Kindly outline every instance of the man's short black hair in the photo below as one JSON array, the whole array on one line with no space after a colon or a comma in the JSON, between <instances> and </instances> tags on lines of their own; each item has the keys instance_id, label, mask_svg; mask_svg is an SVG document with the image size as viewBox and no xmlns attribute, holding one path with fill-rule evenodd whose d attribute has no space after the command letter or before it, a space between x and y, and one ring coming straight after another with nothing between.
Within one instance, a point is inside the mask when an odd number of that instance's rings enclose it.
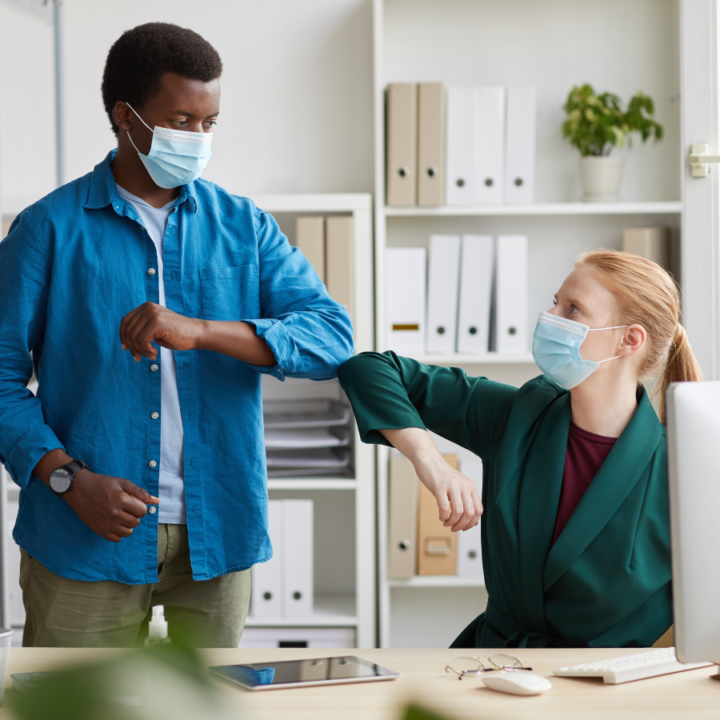
<instances>
[{"instance_id":1,"label":"man's short black hair","mask_svg":"<svg viewBox=\"0 0 720 720\"><path fill-rule=\"evenodd\" d=\"M163 73L172 72L191 79L209 82L220 77L222 70L222 63L219 54L207 41L194 31L173 24L156 22L144 24L127 31L115 42L109 51L103 75L102 92L105 109L110 119L113 132L117 135L119 130L112 117L112 111L117 101L128 102L136 110L144 105L146 101L161 91Z\"/></svg>"}]
</instances>

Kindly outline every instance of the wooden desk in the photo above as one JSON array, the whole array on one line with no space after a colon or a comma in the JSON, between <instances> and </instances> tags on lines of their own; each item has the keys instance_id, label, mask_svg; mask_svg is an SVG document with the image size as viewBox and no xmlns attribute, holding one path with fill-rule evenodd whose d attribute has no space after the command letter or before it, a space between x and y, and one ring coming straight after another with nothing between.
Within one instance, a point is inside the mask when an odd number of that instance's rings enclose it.
<instances>
[{"instance_id":1,"label":"wooden desk","mask_svg":"<svg viewBox=\"0 0 720 720\"><path fill-rule=\"evenodd\" d=\"M217 687L233 708L242 712L243 719L256 720L399 720L406 704L413 702L443 714L451 720L467 720L511 718L594 720L599 718L657 720L720 719L720 682L709 679L716 669L706 668L619 685L606 685L600 680L583 680L552 677L552 669L560 666L631 654L638 651L608 650L517 650L512 653L540 674L550 677L553 688L545 694L529 697L510 696L488 690L476 679L459 680L444 672L445 665L460 653L453 650L362 650L332 651L286 649L282 650L203 650L209 665L354 654L402 673L401 679L384 682L249 693L218 680ZM78 662L87 662L121 651L12 648L9 673L47 670ZM7 711L1 711L0 717L7 717Z\"/></svg>"}]
</instances>

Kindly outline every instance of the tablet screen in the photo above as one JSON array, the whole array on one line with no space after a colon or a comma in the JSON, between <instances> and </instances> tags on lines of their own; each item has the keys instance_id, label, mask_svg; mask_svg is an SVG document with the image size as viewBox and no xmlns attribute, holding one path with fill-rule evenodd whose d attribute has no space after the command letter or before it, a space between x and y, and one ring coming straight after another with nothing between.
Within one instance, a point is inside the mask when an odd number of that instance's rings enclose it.
<instances>
[{"instance_id":1,"label":"tablet screen","mask_svg":"<svg viewBox=\"0 0 720 720\"><path fill-rule=\"evenodd\" d=\"M375 664L354 656L342 656L344 657L319 658L300 660L211 667L210 670L247 688L258 689L265 687L275 687L310 684L314 685L327 683L359 681L377 679L387 679L398 677L397 673Z\"/></svg>"}]
</instances>

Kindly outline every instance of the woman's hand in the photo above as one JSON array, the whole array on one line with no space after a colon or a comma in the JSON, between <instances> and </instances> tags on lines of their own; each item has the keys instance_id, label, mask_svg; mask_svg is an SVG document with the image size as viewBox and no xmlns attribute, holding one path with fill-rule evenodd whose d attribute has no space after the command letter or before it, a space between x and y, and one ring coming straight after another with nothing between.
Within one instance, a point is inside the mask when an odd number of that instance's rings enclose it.
<instances>
[{"instance_id":1,"label":"woman's hand","mask_svg":"<svg viewBox=\"0 0 720 720\"><path fill-rule=\"evenodd\" d=\"M471 529L477 525L482 514L483 508L475 483L450 466L439 452L428 432L418 428L404 428L406 429L384 430L380 431L397 450L410 459L420 480L434 496L438 504L440 521L454 532Z\"/></svg>"}]
</instances>

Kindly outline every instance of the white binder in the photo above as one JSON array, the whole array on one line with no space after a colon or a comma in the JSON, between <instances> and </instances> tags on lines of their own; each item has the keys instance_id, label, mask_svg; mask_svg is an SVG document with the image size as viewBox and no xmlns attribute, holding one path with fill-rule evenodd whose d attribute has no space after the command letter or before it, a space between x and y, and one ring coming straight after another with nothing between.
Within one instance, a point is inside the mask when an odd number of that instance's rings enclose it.
<instances>
[{"instance_id":1,"label":"white binder","mask_svg":"<svg viewBox=\"0 0 720 720\"><path fill-rule=\"evenodd\" d=\"M492 236L466 235L462 239L457 347L457 353L487 354L489 348L489 334L493 263Z\"/></svg>"},{"instance_id":2,"label":"white binder","mask_svg":"<svg viewBox=\"0 0 720 720\"><path fill-rule=\"evenodd\" d=\"M284 541L283 564L283 616L295 618L309 617L313 611L313 500L284 500Z\"/></svg>"},{"instance_id":3,"label":"white binder","mask_svg":"<svg viewBox=\"0 0 720 720\"><path fill-rule=\"evenodd\" d=\"M502 204L504 196L505 117L505 89L501 87L484 87L476 89L475 121L476 125L476 170L473 203L478 204Z\"/></svg>"},{"instance_id":4,"label":"white binder","mask_svg":"<svg viewBox=\"0 0 720 720\"><path fill-rule=\"evenodd\" d=\"M273 558L267 562L255 565L252 569L252 617L257 618L278 618L282 616L283 555L284 545L283 531L284 527L283 500L269 500L268 505L269 534L273 547Z\"/></svg>"},{"instance_id":5,"label":"white binder","mask_svg":"<svg viewBox=\"0 0 720 720\"><path fill-rule=\"evenodd\" d=\"M530 204L534 202L535 142L536 134L536 89L532 87L509 87L507 91L507 114L506 129L505 204Z\"/></svg>"},{"instance_id":6,"label":"white binder","mask_svg":"<svg viewBox=\"0 0 720 720\"><path fill-rule=\"evenodd\" d=\"M433 235L430 239L430 249L428 265L428 299L426 352L431 353L451 353L455 352L457 321L459 276L460 272L460 236Z\"/></svg>"},{"instance_id":7,"label":"white binder","mask_svg":"<svg viewBox=\"0 0 720 720\"><path fill-rule=\"evenodd\" d=\"M427 255L425 248L387 248L386 253L386 297L387 349L393 350L400 354L415 355L425 353L425 334Z\"/></svg>"},{"instance_id":8,"label":"white binder","mask_svg":"<svg viewBox=\"0 0 720 720\"><path fill-rule=\"evenodd\" d=\"M477 134L476 117L476 109L477 101L475 88L462 88L456 87L447 89L446 100L447 105L446 140L446 184L445 201L447 205L471 205L475 202L476 166L476 138Z\"/></svg>"},{"instance_id":9,"label":"white binder","mask_svg":"<svg viewBox=\"0 0 720 720\"><path fill-rule=\"evenodd\" d=\"M464 576L483 577L480 524L478 526L467 531L458 532L457 565L457 575ZM467 477L475 482L480 497L482 497L482 460L476 457L470 459L460 458L460 472Z\"/></svg>"},{"instance_id":10,"label":"white binder","mask_svg":"<svg viewBox=\"0 0 720 720\"><path fill-rule=\"evenodd\" d=\"M496 296L495 300L496 322L496 349L499 354L525 354L529 352L528 326L528 294L527 290L528 276L527 237L519 235L499 236L497 240L496 261Z\"/></svg>"}]
</instances>

